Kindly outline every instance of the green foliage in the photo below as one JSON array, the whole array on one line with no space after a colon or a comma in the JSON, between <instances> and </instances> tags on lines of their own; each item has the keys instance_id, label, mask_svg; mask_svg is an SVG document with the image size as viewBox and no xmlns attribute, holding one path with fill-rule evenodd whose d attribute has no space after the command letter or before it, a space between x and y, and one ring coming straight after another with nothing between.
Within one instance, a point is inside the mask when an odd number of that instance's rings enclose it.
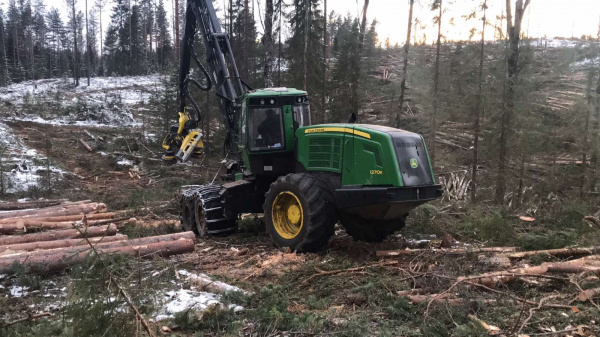
<instances>
[{"instance_id":1,"label":"green foliage","mask_svg":"<svg viewBox=\"0 0 600 337\"><path fill-rule=\"evenodd\" d=\"M501 211L496 211L488 212L480 210L472 210L467 216L459 225L458 232L465 237L484 241L488 241L490 245L509 245L513 244L517 236L512 221Z\"/></svg>"}]
</instances>

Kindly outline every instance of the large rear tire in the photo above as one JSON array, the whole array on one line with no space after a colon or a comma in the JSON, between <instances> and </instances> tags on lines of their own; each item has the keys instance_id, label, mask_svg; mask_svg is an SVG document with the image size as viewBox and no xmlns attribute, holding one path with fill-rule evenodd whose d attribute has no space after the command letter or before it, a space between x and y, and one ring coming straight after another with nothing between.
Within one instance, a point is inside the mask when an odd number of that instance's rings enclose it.
<instances>
[{"instance_id":1,"label":"large rear tire","mask_svg":"<svg viewBox=\"0 0 600 337\"><path fill-rule=\"evenodd\" d=\"M214 236L225 236L234 233L237 228L237 217L227 217L224 211L225 201L222 194L223 186L219 185L204 185L183 192L181 202L181 206L180 217L183 228L187 231L194 231L199 237Z\"/></svg>"},{"instance_id":2,"label":"large rear tire","mask_svg":"<svg viewBox=\"0 0 600 337\"><path fill-rule=\"evenodd\" d=\"M340 212L340 223L345 227L347 234L351 236L355 240L373 243L377 242L381 242L396 231L401 230L405 225L406 216L400 219L388 220L377 220L365 219L359 215Z\"/></svg>"},{"instance_id":3,"label":"large rear tire","mask_svg":"<svg viewBox=\"0 0 600 337\"><path fill-rule=\"evenodd\" d=\"M276 245L281 248L288 248L293 251L302 252L312 252L320 250L326 245L333 234L336 218L335 206L333 193L326 183L307 173L297 173L280 177L272 183L265 196L264 211L264 218L267 231Z\"/></svg>"}]
</instances>

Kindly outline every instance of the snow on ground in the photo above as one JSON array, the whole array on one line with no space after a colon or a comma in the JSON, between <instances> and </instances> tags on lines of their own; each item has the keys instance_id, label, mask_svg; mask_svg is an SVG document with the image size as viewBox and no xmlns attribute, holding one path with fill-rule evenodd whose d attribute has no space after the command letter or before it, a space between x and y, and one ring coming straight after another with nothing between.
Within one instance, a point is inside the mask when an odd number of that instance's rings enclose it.
<instances>
[{"instance_id":1,"label":"snow on ground","mask_svg":"<svg viewBox=\"0 0 600 337\"><path fill-rule=\"evenodd\" d=\"M186 277L184 280L173 282L177 289L165 289L159 291L156 304L157 309L154 315L154 320L157 321L174 318L175 314L189 310L204 311L214 307L227 308L237 312L245 309L241 306L233 304L224 307L221 301L221 295L204 291L197 290L193 280L200 277L208 277L207 275L201 274L196 274L183 270L179 270L178 274ZM52 301L44 304L47 312L49 308L59 308L63 306L67 291L67 287L57 288L55 281L49 281L44 289L39 295L45 298L52 299ZM19 298L23 297L32 296L33 292L28 292L29 288L19 285L17 279L14 279L11 285L6 288L0 284L0 291L6 292L5 297ZM245 293L245 291L237 287L218 281L213 281L223 286L224 291L239 291ZM6 276L0 274L0 281ZM115 298L109 298L110 302L116 300ZM148 298L155 298L151 296Z\"/></svg>"},{"instance_id":2,"label":"snow on ground","mask_svg":"<svg viewBox=\"0 0 600 337\"><path fill-rule=\"evenodd\" d=\"M168 291L164 293L164 303L158 311L155 320L158 321L173 318L175 314L192 309L199 311L204 311L212 307L217 306L224 307L221 301L221 295L203 291L195 291L192 284L191 290L180 288L182 289ZM210 277L204 274L195 274L185 270L178 270L178 274L186 277L187 283L194 284L194 281L199 279L204 280L210 279ZM216 280L210 283L218 286L227 292L237 292L248 293L242 289ZM237 312L244 309L242 306L231 304L226 309L231 309Z\"/></svg>"},{"instance_id":3,"label":"snow on ground","mask_svg":"<svg viewBox=\"0 0 600 337\"><path fill-rule=\"evenodd\" d=\"M11 128L0 121L0 156L4 168L8 167L9 171L1 173L0 177L3 181L6 194L20 192L39 187L48 176L48 169L49 167L51 179L60 179L66 173L52 164L47 165L45 157L38 154L35 149L29 149L20 138L13 134Z\"/></svg>"},{"instance_id":4,"label":"snow on ground","mask_svg":"<svg viewBox=\"0 0 600 337\"><path fill-rule=\"evenodd\" d=\"M588 42L583 41L579 39L571 39L549 38L540 38L538 39L532 40L532 44L534 47L549 48L574 48L580 45L584 45Z\"/></svg>"},{"instance_id":5,"label":"snow on ground","mask_svg":"<svg viewBox=\"0 0 600 337\"><path fill-rule=\"evenodd\" d=\"M586 58L580 61L571 63L569 66L572 68L582 67L593 66L597 65L600 61L600 57L595 57L597 58Z\"/></svg>"},{"instance_id":6,"label":"snow on ground","mask_svg":"<svg viewBox=\"0 0 600 337\"><path fill-rule=\"evenodd\" d=\"M45 124L59 125L133 127L140 127L142 123L136 120L132 110L135 105L143 102L147 103L162 87L162 80L160 75L148 75L146 76L112 77L100 77L92 78L89 87L85 78L81 79L78 87L73 86L73 80L64 78L27 81L0 88L0 101L10 110L10 117L16 120L29 121ZM34 111L42 106L44 111Z\"/></svg>"}]
</instances>

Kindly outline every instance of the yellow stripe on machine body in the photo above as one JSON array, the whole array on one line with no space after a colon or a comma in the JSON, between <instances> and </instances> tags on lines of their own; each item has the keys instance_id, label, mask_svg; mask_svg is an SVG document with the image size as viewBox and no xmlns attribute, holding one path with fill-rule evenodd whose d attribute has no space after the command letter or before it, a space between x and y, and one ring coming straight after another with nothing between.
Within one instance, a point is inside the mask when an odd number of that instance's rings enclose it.
<instances>
[{"instance_id":1,"label":"yellow stripe on machine body","mask_svg":"<svg viewBox=\"0 0 600 337\"><path fill-rule=\"evenodd\" d=\"M305 130L305 134L317 133L328 132L335 132L348 133L356 135L364 138L371 139L371 135L365 132L344 127L323 127L321 128L315 128L307 129Z\"/></svg>"}]
</instances>

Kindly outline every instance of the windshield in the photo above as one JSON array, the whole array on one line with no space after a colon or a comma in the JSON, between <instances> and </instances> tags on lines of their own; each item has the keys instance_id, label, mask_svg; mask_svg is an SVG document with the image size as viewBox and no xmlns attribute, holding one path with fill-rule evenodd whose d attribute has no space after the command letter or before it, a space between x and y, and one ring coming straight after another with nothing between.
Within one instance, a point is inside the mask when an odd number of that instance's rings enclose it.
<instances>
[{"instance_id":1,"label":"windshield","mask_svg":"<svg viewBox=\"0 0 600 337\"><path fill-rule=\"evenodd\" d=\"M284 143L283 132L283 124L282 111L280 107L269 107L267 108L250 108L249 119L249 140L250 150L256 150L279 149L283 148Z\"/></svg>"},{"instance_id":2,"label":"windshield","mask_svg":"<svg viewBox=\"0 0 600 337\"><path fill-rule=\"evenodd\" d=\"M310 110L309 105L310 104L307 103L293 106L294 129L297 129L299 127L307 126L311 124L310 121Z\"/></svg>"}]
</instances>

